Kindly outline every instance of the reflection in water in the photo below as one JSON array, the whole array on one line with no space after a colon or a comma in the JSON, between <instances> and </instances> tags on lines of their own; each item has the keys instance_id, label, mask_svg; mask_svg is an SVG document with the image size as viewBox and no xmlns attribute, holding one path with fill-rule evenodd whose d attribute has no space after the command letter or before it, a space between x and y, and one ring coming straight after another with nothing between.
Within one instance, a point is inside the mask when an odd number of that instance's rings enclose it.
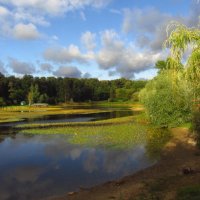
<instances>
[{"instance_id":1,"label":"reflection in water","mask_svg":"<svg viewBox=\"0 0 200 200\"><path fill-rule=\"evenodd\" d=\"M67 143L68 137L64 135L49 135L44 136L40 135L30 136L26 136L22 134L17 134L15 138L6 137L0 144L0 200L13 199L15 200L36 199L53 195L60 195L70 191L77 190L80 186L87 187L124 176L153 164L154 163L146 157L144 145L139 145L130 150L120 150L87 148Z\"/></svg>"}]
</instances>

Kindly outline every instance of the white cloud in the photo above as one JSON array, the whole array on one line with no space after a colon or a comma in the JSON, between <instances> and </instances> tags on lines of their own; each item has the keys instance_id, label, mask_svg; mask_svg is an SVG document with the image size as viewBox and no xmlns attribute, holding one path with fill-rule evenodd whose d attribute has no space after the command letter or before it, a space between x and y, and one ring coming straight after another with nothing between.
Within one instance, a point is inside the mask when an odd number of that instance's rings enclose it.
<instances>
[{"instance_id":1,"label":"white cloud","mask_svg":"<svg viewBox=\"0 0 200 200\"><path fill-rule=\"evenodd\" d=\"M77 78L81 78L82 73L77 67L71 66L62 66L60 67L55 71L53 73L55 76L60 77L64 77Z\"/></svg>"},{"instance_id":2,"label":"white cloud","mask_svg":"<svg viewBox=\"0 0 200 200\"><path fill-rule=\"evenodd\" d=\"M0 6L0 16L3 17L1 16L6 16L10 15L10 12L6 7Z\"/></svg>"},{"instance_id":3,"label":"white cloud","mask_svg":"<svg viewBox=\"0 0 200 200\"><path fill-rule=\"evenodd\" d=\"M14 71L12 72L23 75L28 74L34 74L32 73L36 72L35 68L33 64L27 62L23 62L13 58L11 58L10 57L9 62L8 66Z\"/></svg>"},{"instance_id":4,"label":"white cloud","mask_svg":"<svg viewBox=\"0 0 200 200\"><path fill-rule=\"evenodd\" d=\"M11 5L17 8L23 8L33 10L41 11L47 14L54 15L59 15L62 13L64 13L70 10L81 9L85 7L86 6L90 6L98 8L102 7L108 4L111 0L45 0L47 1L41 0L0 0L0 3L2 3L6 5Z\"/></svg>"},{"instance_id":5,"label":"white cloud","mask_svg":"<svg viewBox=\"0 0 200 200\"><path fill-rule=\"evenodd\" d=\"M83 33L81 37L81 41L86 48L86 49L90 51L91 51L92 49L93 51L96 46L96 41L95 43L96 35L96 34L89 32L91 31L86 31L88 32Z\"/></svg>"},{"instance_id":6,"label":"white cloud","mask_svg":"<svg viewBox=\"0 0 200 200\"><path fill-rule=\"evenodd\" d=\"M83 55L80 51L78 46L71 44L70 46L66 47L53 47L49 48L44 51L43 55L45 59L56 63L69 63L75 61L81 63L86 63L88 58L87 59L87 55Z\"/></svg>"},{"instance_id":7,"label":"white cloud","mask_svg":"<svg viewBox=\"0 0 200 200\"><path fill-rule=\"evenodd\" d=\"M120 38L118 34L112 30L105 30L107 31L103 32L101 37L102 43L102 49L100 49L96 56L96 60L100 68L105 70L109 70L111 76L114 75L119 74L123 77L130 78L134 77L134 73L136 73L152 68L156 60L160 58L160 53L155 53L151 51L141 51L140 53L136 50L135 46L130 43L129 44L125 44Z\"/></svg>"},{"instance_id":8,"label":"white cloud","mask_svg":"<svg viewBox=\"0 0 200 200\"><path fill-rule=\"evenodd\" d=\"M157 59L161 58L161 54L150 50L143 51L139 49L134 45L132 43L123 41L118 34L113 30L106 30L100 33L100 37L101 43L98 50L96 51L93 50L96 45L94 42L95 35L90 32L86 32L81 36L81 40L89 51L86 53L81 52L78 46L72 45L65 47L51 47L45 50L43 54L45 59L56 63L68 63L72 64L73 62L86 63L91 63L89 62L96 63L99 67L99 68L104 70L108 70L110 75L119 75L123 77L130 78L134 77L134 74L148 69L152 68ZM60 76L65 73L66 68L62 67L54 74Z\"/></svg>"},{"instance_id":9,"label":"white cloud","mask_svg":"<svg viewBox=\"0 0 200 200\"><path fill-rule=\"evenodd\" d=\"M85 13L84 15L83 9L90 6L91 7L100 8L107 5L111 0L45 0L47 1L41 0L0 0L0 4L2 4L0 7L0 21L1 25L0 30L0 35L4 36L9 37L13 36L13 28L20 24L26 24L32 25L32 30L34 31L33 36L29 37L30 33L26 34L28 39L36 39L39 33L38 26L49 26L50 22L48 21L49 17L53 17L63 15L68 12L80 9L81 10L80 14L83 20L86 20ZM21 39L21 32L18 38ZM18 32L17 35L18 36Z\"/></svg>"},{"instance_id":10,"label":"white cloud","mask_svg":"<svg viewBox=\"0 0 200 200\"><path fill-rule=\"evenodd\" d=\"M162 23L172 19L173 18L169 15L161 12L155 8L151 7L153 8L139 9L125 9L124 12L124 19L122 29L123 27L123 31L127 33L128 32L136 31L143 32L154 33L156 30Z\"/></svg>"},{"instance_id":11,"label":"white cloud","mask_svg":"<svg viewBox=\"0 0 200 200\"><path fill-rule=\"evenodd\" d=\"M165 13L162 12L154 7L141 9L136 8L134 9L125 9L124 12L124 18L123 22L122 29L124 33L132 33L137 36L137 41L139 46L143 48L143 47L148 48L152 50L157 52L161 51L163 42L164 42L167 37L166 30L167 26L170 22L171 21L178 21L187 25L191 27L192 26L197 26L197 25L200 21L200 5L199 5L192 3L191 6L189 13L188 11L188 16L182 16Z\"/></svg>"},{"instance_id":12,"label":"white cloud","mask_svg":"<svg viewBox=\"0 0 200 200\"><path fill-rule=\"evenodd\" d=\"M52 72L53 70L53 66L51 64L47 63L41 63L40 66L41 70L47 72Z\"/></svg>"},{"instance_id":13,"label":"white cloud","mask_svg":"<svg viewBox=\"0 0 200 200\"><path fill-rule=\"evenodd\" d=\"M37 12L29 12L28 10L21 8L14 11L13 10L12 16L15 23L23 22L24 23L32 23L36 25L47 26L51 25L50 24L45 18L46 17L42 15Z\"/></svg>"},{"instance_id":14,"label":"white cloud","mask_svg":"<svg viewBox=\"0 0 200 200\"><path fill-rule=\"evenodd\" d=\"M40 35L37 29L34 25L30 23L31 24L25 24L19 23L21 24L18 24L14 27L13 32L14 37L18 39L27 40L32 40L37 39L41 36Z\"/></svg>"}]
</instances>

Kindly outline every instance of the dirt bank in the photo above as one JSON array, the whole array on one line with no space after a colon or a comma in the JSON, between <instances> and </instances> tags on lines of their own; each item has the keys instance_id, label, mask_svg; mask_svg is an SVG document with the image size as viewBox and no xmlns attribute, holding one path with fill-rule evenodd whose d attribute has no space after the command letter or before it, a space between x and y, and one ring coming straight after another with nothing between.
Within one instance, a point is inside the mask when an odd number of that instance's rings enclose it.
<instances>
[{"instance_id":1,"label":"dirt bank","mask_svg":"<svg viewBox=\"0 0 200 200\"><path fill-rule=\"evenodd\" d=\"M193 140L190 136L188 130L183 128L176 128L172 130L174 136L172 140L165 146L162 153L161 160L154 166L127 177L125 177L119 180L106 183L102 185L91 188L87 190L85 189L80 190L80 192L76 193L69 193L64 196L51 198L49 199L53 200L108 200L112 199L121 200L149 200L154 199L171 200L176 199L176 194L179 189L183 187L198 184L200 184L200 151L196 148ZM187 168L190 171L187 175Z\"/></svg>"}]
</instances>

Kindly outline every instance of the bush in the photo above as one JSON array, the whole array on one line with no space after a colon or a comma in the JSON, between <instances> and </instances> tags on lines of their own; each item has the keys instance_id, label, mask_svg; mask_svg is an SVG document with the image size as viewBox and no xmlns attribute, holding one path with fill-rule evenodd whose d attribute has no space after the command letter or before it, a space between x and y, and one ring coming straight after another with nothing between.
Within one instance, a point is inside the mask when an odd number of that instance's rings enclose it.
<instances>
[{"instance_id":1,"label":"bush","mask_svg":"<svg viewBox=\"0 0 200 200\"><path fill-rule=\"evenodd\" d=\"M150 120L152 123L161 127L172 127L183 123L189 120L191 116L192 105L191 102L191 96L192 98L191 92L188 87L186 81L185 82L181 76L174 81L168 73L161 73L154 79L147 84L145 88L141 91L139 96L141 101L145 107Z\"/></svg>"}]
</instances>

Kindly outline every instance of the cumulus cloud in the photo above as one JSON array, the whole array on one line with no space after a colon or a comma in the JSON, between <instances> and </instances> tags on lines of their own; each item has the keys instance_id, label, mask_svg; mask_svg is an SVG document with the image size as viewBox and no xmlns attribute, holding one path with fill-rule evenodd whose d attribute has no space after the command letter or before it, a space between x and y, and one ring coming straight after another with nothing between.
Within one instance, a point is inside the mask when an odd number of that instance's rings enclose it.
<instances>
[{"instance_id":1,"label":"cumulus cloud","mask_svg":"<svg viewBox=\"0 0 200 200\"><path fill-rule=\"evenodd\" d=\"M10 57L9 62L8 66L14 71L12 72L23 75L28 74L34 74L32 73L36 72L35 68L33 64L27 62L23 62L13 58L11 58Z\"/></svg>"},{"instance_id":2,"label":"cumulus cloud","mask_svg":"<svg viewBox=\"0 0 200 200\"><path fill-rule=\"evenodd\" d=\"M93 51L96 46L95 37L96 39L96 34L89 32L91 31L86 31L88 32L83 33L81 37L81 41L84 46L85 46L87 50L91 51L92 49Z\"/></svg>"},{"instance_id":3,"label":"cumulus cloud","mask_svg":"<svg viewBox=\"0 0 200 200\"><path fill-rule=\"evenodd\" d=\"M162 13L158 10L154 8L149 8L145 9L128 9L124 10L124 19L122 28L125 33L136 33L138 38L137 40L138 44L141 48L145 46L150 48L155 51L160 51L162 48L163 41L165 40L167 35L166 33L166 29L167 25L173 18L172 16L168 14Z\"/></svg>"},{"instance_id":4,"label":"cumulus cloud","mask_svg":"<svg viewBox=\"0 0 200 200\"><path fill-rule=\"evenodd\" d=\"M112 30L106 30L106 31L102 33L102 49L97 53L96 58L98 64L100 68L105 70L109 70L109 74L110 76L114 75L119 74L123 77L128 78L133 78L135 73L148 69L152 67L154 62L160 57L160 53L154 53L150 51L146 51L139 53L134 47L134 45L130 44L126 44L122 41L117 33Z\"/></svg>"},{"instance_id":5,"label":"cumulus cloud","mask_svg":"<svg viewBox=\"0 0 200 200\"><path fill-rule=\"evenodd\" d=\"M69 63L75 61L81 63L86 63L87 61L87 56L82 54L80 51L78 46L71 44L73 45L71 45L67 47L52 47L48 48L44 51L43 55L45 59L56 63Z\"/></svg>"},{"instance_id":6,"label":"cumulus cloud","mask_svg":"<svg viewBox=\"0 0 200 200\"><path fill-rule=\"evenodd\" d=\"M105 6L113 0L75 0L77 1L71 0L25 0L0 0L0 21L1 25L0 30L0 34L7 37L17 36L16 39L26 38L30 39L34 39L38 38L39 34L38 32L39 26L48 26L51 24L48 20L49 17L55 17L66 14L68 12L80 9L81 10L80 14L83 20L86 20L85 14L82 10L86 7L100 8ZM25 29L26 34L21 36L22 32L17 30ZM30 28L33 33L30 36ZM22 24L24 25L22 28Z\"/></svg>"},{"instance_id":7,"label":"cumulus cloud","mask_svg":"<svg viewBox=\"0 0 200 200\"><path fill-rule=\"evenodd\" d=\"M74 1L70 0L45 0L47 1L41 0L33 0L29 1L25 0L17 0L19 1L13 0L0 0L0 3L2 3L6 5L10 5L15 7L16 8L21 8L33 10L41 11L47 14L54 15L60 15L60 14L71 10L80 9L84 8L86 6L90 6L98 8L102 7L108 4L111 0L78 0Z\"/></svg>"},{"instance_id":8,"label":"cumulus cloud","mask_svg":"<svg viewBox=\"0 0 200 200\"><path fill-rule=\"evenodd\" d=\"M32 23L27 24L23 24L22 23L18 24L14 27L13 32L14 37L18 39L27 40L32 40L37 39L41 36L40 35L35 25L31 24Z\"/></svg>"},{"instance_id":9,"label":"cumulus cloud","mask_svg":"<svg viewBox=\"0 0 200 200\"><path fill-rule=\"evenodd\" d=\"M53 73L55 76L60 77L64 77L77 78L81 78L82 73L77 67L71 66L62 66L60 67L55 71Z\"/></svg>"},{"instance_id":10,"label":"cumulus cloud","mask_svg":"<svg viewBox=\"0 0 200 200\"><path fill-rule=\"evenodd\" d=\"M166 30L167 26L170 22L171 21L177 21L185 24L191 27L192 26L197 26L200 21L200 4L193 3L191 4L191 8L189 13L188 16L182 16L165 13L164 13L157 9L153 7L142 9L137 8L133 9L125 9L124 12L124 18L123 22L122 29L124 33L132 33L136 35L137 35L137 42L139 46L139 47L144 48L143 47L151 49L153 51L157 51L157 52L161 51L163 42L166 40L167 36Z\"/></svg>"},{"instance_id":11,"label":"cumulus cloud","mask_svg":"<svg viewBox=\"0 0 200 200\"><path fill-rule=\"evenodd\" d=\"M141 51L139 52L136 46L130 42L126 42L122 39L118 33L113 30L106 30L100 33L100 37L101 43L98 50L94 51L93 48L97 45L93 42L96 36L96 35L89 32L84 33L81 37L81 41L86 44L85 45L88 51L86 54L80 51L78 47L74 45L70 45L69 47L51 47L45 50L43 54L44 58L55 63L63 63L61 64L77 62L81 63L96 63L100 69L107 70L109 71L109 75L112 76L119 75L126 78L133 78L135 73L152 68L157 59L161 58L161 52L154 52L150 50ZM60 76L66 76L70 75L70 77L81 77L81 74L82 73L77 73L77 69L65 67L60 67L53 75ZM87 78L91 75L86 73L85 75L82 75L83 78ZM75 70L75 75L73 74Z\"/></svg>"},{"instance_id":12,"label":"cumulus cloud","mask_svg":"<svg viewBox=\"0 0 200 200\"><path fill-rule=\"evenodd\" d=\"M51 64L47 63L41 63L40 66L41 70L47 72L52 72L53 70L53 66Z\"/></svg>"}]
</instances>

